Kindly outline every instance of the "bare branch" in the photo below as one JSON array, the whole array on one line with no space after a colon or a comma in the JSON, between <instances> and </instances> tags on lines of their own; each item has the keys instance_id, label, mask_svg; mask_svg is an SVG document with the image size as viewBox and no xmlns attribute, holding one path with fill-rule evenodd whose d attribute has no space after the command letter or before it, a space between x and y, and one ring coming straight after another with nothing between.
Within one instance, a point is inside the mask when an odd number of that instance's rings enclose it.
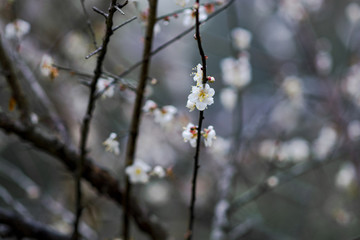
<instances>
[{"instance_id":1,"label":"bare branch","mask_svg":"<svg viewBox=\"0 0 360 240\"><path fill-rule=\"evenodd\" d=\"M123 23L113 28L113 31L115 31L129 23L138 18L135 16L133 16L133 17L127 20Z\"/></svg>"},{"instance_id":2,"label":"bare branch","mask_svg":"<svg viewBox=\"0 0 360 240\"><path fill-rule=\"evenodd\" d=\"M36 147L54 157L60 162L67 167L68 171L75 172L77 163L80 161L80 154L74 149L69 147L54 136L50 136L41 132L35 128L28 128L19 122L11 120L5 113L0 112L0 128L7 134L14 133L22 139L31 143ZM109 172L95 165L91 158L86 158L82 177L86 180L101 194L108 197L119 205L123 205L123 193L120 189L119 181L111 176ZM140 229L150 235L152 240L167 240L168 235L163 226L158 222L157 218L148 213L143 209L140 206L135 199L131 199L131 205L129 211Z\"/></svg>"},{"instance_id":3,"label":"bare branch","mask_svg":"<svg viewBox=\"0 0 360 240\"><path fill-rule=\"evenodd\" d=\"M148 75L150 64L150 57L153 40L154 33L153 32L156 21L157 9L158 0L149 0L149 14L146 33L145 38L145 43L143 53L143 59L147 59L145 60L142 66L137 92L136 98L131 121L130 132L127 144L126 155L126 166L133 165L135 155L137 139L141 117L141 112L142 102L144 97L146 82ZM123 239L128 240L130 235L129 226L130 226L129 219L129 209L133 203L130 204L131 184L128 177L126 177L126 183L124 205L123 232Z\"/></svg>"},{"instance_id":4,"label":"bare branch","mask_svg":"<svg viewBox=\"0 0 360 240\"><path fill-rule=\"evenodd\" d=\"M102 46L101 46L94 51L85 57L85 59L88 59L94 55L98 53L102 50Z\"/></svg>"},{"instance_id":5,"label":"bare branch","mask_svg":"<svg viewBox=\"0 0 360 240\"><path fill-rule=\"evenodd\" d=\"M106 13L94 6L92 9L97 13L101 15L106 19L108 18L108 14Z\"/></svg>"},{"instance_id":6,"label":"bare branch","mask_svg":"<svg viewBox=\"0 0 360 240\"><path fill-rule=\"evenodd\" d=\"M91 37L95 48L95 49L99 48L97 46L95 33L90 20L90 17L86 9L85 4L84 5L85 0L80 0L84 14L86 18L86 20L90 34Z\"/></svg>"},{"instance_id":7,"label":"bare branch","mask_svg":"<svg viewBox=\"0 0 360 240\"><path fill-rule=\"evenodd\" d=\"M20 216L13 213L7 210L0 208L0 223L8 226L12 229L14 234L18 237L22 237L39 239L58 240L70 240L72 237L61 234L57 232L45 225L41 223L35 221L29 218Z\"/></svg>"}]
</instances>

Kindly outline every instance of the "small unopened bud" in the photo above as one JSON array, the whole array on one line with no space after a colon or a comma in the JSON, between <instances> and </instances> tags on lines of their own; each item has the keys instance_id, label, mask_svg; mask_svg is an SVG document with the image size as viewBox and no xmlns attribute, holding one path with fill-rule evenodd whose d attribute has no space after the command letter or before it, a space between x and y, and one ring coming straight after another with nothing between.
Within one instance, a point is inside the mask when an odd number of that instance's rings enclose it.
<instances>
[{"instance_id":1,"label":"small unopened bud","mask_svg":"<svg viewBox=\"0 0 360 240\"><path fill-rule=\"evenodd\" d=\"M163 18L163 20L169 22L170 21L170 17L168 16L167 16Z\"/></svg>"},{"instance_id":2,"label":"small unopened bud","mask_svg":"<svg viewBox=\"0 0 360 240\"><path fill-rule=\"evenodd\" d=\"M193 36L196 41L197 39L196 34L193 35L195 36Z\"/></svg>"},{"instance_id":3,"label":"small unopened bud","mask_svg":"<svg viewBox=\"0 0 360 240\"><path fill-rule=\"evenodd\" d=\"M205 57L206 61L208 58L208 56L206 54Z\"/></svg>"},{"instance_id":4,"label":"small unopened bud","mask_svg":"<svg viewBox=\"0 0 360 240\"><path fill-rule=\"evenodd\" d=\"M200 7L199 3L195 3L193 6L194 9L199 9L199 5Z\"/></svg>"},{"instance_id":5,"label":"small unopened bud","mask_svg":"<svg viewBox=\"0 0 360 240\"><path fill-rule=\"evenodd\" d=\"M207 81L211 83L215 82L215 78L211 76L207 76Z\"/></svg>"},{"instance_id":6,"label":"small unopened bud","mask_svg":"<svg viewBox=\"0 0 360 240\"><path fill-rule=\"evenodd\" d=\"M158 82L159 81L155 78L152 78L150 83L153 85L157 84Z\"/></svg>"}]
</instances>

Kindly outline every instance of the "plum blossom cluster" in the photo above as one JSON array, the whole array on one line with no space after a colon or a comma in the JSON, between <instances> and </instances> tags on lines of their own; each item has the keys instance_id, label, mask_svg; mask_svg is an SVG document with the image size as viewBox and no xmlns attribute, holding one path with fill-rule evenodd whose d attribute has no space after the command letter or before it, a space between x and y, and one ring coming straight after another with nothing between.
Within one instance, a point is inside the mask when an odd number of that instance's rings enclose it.
<instances>
[{"instance_id":1,"label":"plum blossom cluster","mask_svg":"<svg viewBox=\"0 0 360 240\"><path fill-rule=\"evenodd\" d=\"M48 77L52 80L58 76L59 75L58 70L57 68L53 66L54 62L52 57L46 54L44 55L43 56L40 65L40 70L42 75L46 77Z\"/></svg>"},{"instance_id":2,"label":"plum blossom cluster","mask_svg":"<svg viewBox=\"0 0 360 240\"><path fill-rule=\"evenodd\" d=\"M199 10L199 21L203 21L207 19L208 15L207 14L207 10L203 5L199 6L195 4L193 8L194 9L188 9L184 10L183 15L184 13L183 24L185 26L191 26L195 24L195 18L196 16L195 11L197 7Z\"/></svg>"},{"instance_id":3,"label":"plum blossom cluster","mask_svg":"<svg viewBox=\"0 0 360 240\"><path fill-rule=\"evenodd\" d=\"M215 102L214 101L213 97L215 93L215 89L211 88L209 84L203 84L203 71L202 66L203 65L199 64L194 68L197 71L192 73L193 77L193 79L196 83L196 86L192 86L191 92L188 97L188 100L186 106L188 108L192 111L196 108L200 111L204 111L207 107L207 106L211 105ZM214 82L215 80L213 77L209 76L207 78L208 82Z\"/></svg>"},{"instance_id":4,"label":"plum blossom cluster","mask_svg":"<svg viewBox=\"0 0 360 240\"><path fill-rule=\"evenodd\" d=\"M182 137L183 135L184 142L189 142L192 147L196 147L198 135L198 127L191 123L187 123L189 124L185 127L184 126L184 130L182 133ZM213 127L213 126L210 125L202 131L201 132L202 137L203 135L205 146L207 147L211 147L213 143L213 140L216 139L216 133Z\"/></svg>"},{"instance_id":5,"label":"plum blossom cluster","mask_svg":"<svg viewBox=\"0 0 360 240\"><path fill-rule=\"evenodd\" d=\"M240 28L234 28L231 33L233 47L238 51L238 57L236 58L229 57L224 59L220 62L220 65L222 73L222 78L224 82L228 87L223 89L220 94L220 100L223 105L227 110L232 111L235 107L237 100L237 91L242 89L250 83L252 78L252 74L250 62L249 54L247 50L250 46L252 38L252 33L246 29Z\"/></svg>"},{"instance_id":6,"label":"plum blossom cluster","mask_svg":"<svg viewBox=\"0 0 360 240\"><path fill-rule=\"evenodd\" d=\"M164 126L169 123L173 120L175 115L177 112L177 108L171 105L167 105L162 107L158 107L158 106L155 102L151 100L147 100L143 108L143 111L147 113L152 114L154 117L154 121L162 126Z\"/></svg>"},{"instance_id":7,"label":"plum blossom cluster","mask_svg":"<svg viewBox=\"0 0 360 240\"><path fill-rule=\"evenodd\" d=\"M163 178L166 176L166 172L164 168L160 166L156 166L153 168L149 165L140 159L137 159L133 164L127 167L126 167L125 171L129 178L130 182L134 184L137 183L147 183L149 180L151 176L157 177L159 178Z\"/></svg>"},{"instance_id":8,"label":"plum blossom cluster","mask_svg":"<svg viewBox=\"0 0 360 240\"><path fill-rule=\"evenodd\" d=\"M28 22L25 21L20 19L17 19L12 22L7 24L5 28L5 37L9 39L16 39L21 40L24 36L30 32L31 26Z\"/></svg>"}]
</instances>

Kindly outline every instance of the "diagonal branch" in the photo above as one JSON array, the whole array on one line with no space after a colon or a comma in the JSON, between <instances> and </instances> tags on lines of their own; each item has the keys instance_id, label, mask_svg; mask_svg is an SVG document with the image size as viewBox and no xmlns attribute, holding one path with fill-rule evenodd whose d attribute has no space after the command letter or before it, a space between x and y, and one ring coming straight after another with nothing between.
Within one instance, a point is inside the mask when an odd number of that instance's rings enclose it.
<instances>
[{"instance_id":1,"label":"diagonal branch","mask_svg":"<svg viewBox=\"0 0 360 240\"><path fill-rule=\"evenodd\" d=\"M5 76L12 93L12 97L16 102L18 106L21 113L21 118L23 122L29 123L30 118L29 117L29 112L30 114L28 103L23 92L18 79L15 68L12 63L11 58L11 56L9 52L9 47L4 45L5 43L1 38L1 34L0 36L0 63L2 67L5 72Z\"/></svg>"},{"instance_id":2,"label":"diagonal branch","mask_svg":"<svg viewBox=\"0 0 360 240\"><path fill-rule=\"evenodd\" d=\"M61 234L57 232L45 225L41 223L35 221L29 218L20 216L9 211L4 209L0 208L0 224L6 225L10 227L12 231L11 232L18 237L23 238L45 239L50 240L70 240L72 237Z\"/></svg>"},{"instance_id":3,"label":"diagonal branch","mask_svg":"<svg viewBox=\"0 0 360 240\"><path fill-rule=\"evenodd\" d=\"M47 135L34 128L28 128L18 121L14 121L5 114L0 112L0 128L6 133L11 134L11 133L15 134L23 140L30 142L36 147L54 157L65 166L71 172L75 172L77 163L80 161L80 156L78 152L71 148L55 137ZM91 158L86 158L82 177L86 180L101 194L108 197L120 206L123 202L123 193L120 189L118 180L111 176L109 172L95 165ZM140 206L135 199L131 199L130 213L140 229L148 234L152 239L161 240L166 240L168 235L164 228L157 219L140 207Z\"/></svg>"}]
</instances>

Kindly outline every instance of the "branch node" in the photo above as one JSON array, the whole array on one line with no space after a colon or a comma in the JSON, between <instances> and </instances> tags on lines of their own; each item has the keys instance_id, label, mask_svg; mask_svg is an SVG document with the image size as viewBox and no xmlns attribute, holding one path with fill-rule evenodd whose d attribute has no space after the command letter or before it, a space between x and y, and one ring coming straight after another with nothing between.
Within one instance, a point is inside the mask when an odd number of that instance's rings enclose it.
<instances>
[{"instance_id":1,"label":"branch node","mask_svg":"<svg viewBox=\"0 0 360 240\"><path fill-rule=\"evenodd\" d=\"M104 12L98 8L94 6L91 8L97 13L101 15L107 19L108 18L108 14Z\"/></svg>"}]
</instances>

